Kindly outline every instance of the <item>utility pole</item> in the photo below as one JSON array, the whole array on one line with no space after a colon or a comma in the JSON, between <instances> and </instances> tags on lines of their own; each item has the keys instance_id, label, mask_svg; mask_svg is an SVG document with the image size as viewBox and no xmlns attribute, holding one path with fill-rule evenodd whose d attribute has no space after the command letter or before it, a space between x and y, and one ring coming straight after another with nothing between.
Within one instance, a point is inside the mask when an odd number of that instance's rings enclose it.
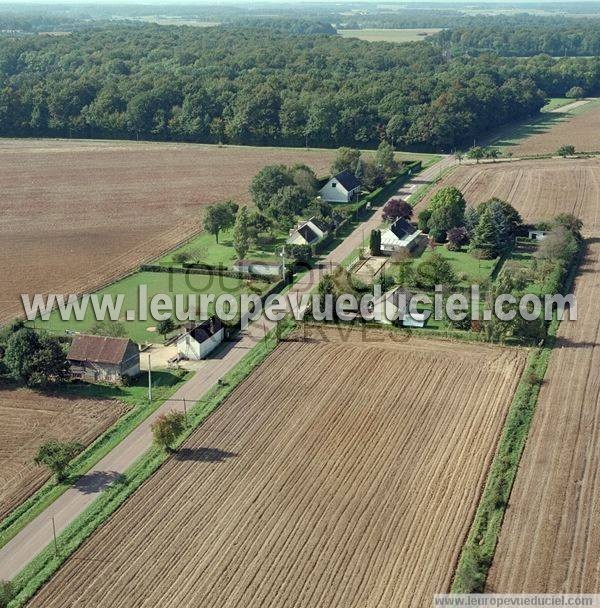
<instances>
[{"instance_id":1,"label":"utility pole","mask_svg":"<svg viewBox=\"0 0 600 608\"><path fill-rule=\"evenodd\" d=\"M56 534L55 520L53 516L52 518L53 538L54 542L55 554L58 558L59 555L57 539Z\"/></svg>"},{"instance_id":2,"label":"utility pole","mask_svg":"<svg viewBox=\"0 0 600 608\"><path fill-rule=\"evenodd\" d=\"M152 389L151 370L151 356L152 355L148 354L148 396L149 402L152 402Z\"/></svg>"},{"instance_id":3,"label":"utility pole","mask_svg":"<svg viewBox=\"0 0 600 608\"><path fill-rule=\"evenodd\" d=\"M187 405L186 400L187 399L183 398L184 411L185 423L186 428L188 426L187 409Z\"/></svg>"}]
</instances>

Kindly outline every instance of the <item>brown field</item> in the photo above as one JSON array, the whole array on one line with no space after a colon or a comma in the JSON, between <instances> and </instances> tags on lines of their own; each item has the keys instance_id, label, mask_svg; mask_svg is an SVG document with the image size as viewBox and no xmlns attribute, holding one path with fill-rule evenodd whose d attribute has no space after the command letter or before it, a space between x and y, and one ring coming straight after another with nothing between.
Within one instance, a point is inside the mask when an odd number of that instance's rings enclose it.
<instances>
[{"instance_id":1,"label":"brown field","mask_svg":"<svg viewBox=\"0 0 600 608\"><path fill-rule=\"evenodd\" d=\"M489 163L478 165L463 165L447 176L417 207L417 212L426 206L435 192L441 187L450 185L455 186L461 190L469 204L476 205L492 197L497 197L507 201L517 208L526 222L533 222L551 218L559 213L573 213L583 220L585 233L593 234L600 232L600 159L578 160L555 160L500 163Z\"/></svg>"},{"instance_id":2,"label":"brown field","mask_svg":"<svg viewBox=\"0 0 600 608\"><path fill-rule=\"evenodd\" d=\"M600 131L600 103L592 101L580 106L574 114L564 113L559 110L543 114L537 123L517 130L517 139L507 136L508 142L497 141L497 145L504 147L516 157L530 155L554 154L562 145L573 144L578 152L600 152L600 139L597 135ZM505 142L509 145L502 146Z\"/></svg>"},{"instance_id":3,"label":"brown field","mask_svg":"<svg viewBox=\"0 0 600 608\"><path fill-rule=\"evenodd\" d=\"M87 445L114 423L124 410L124 406L117 401L68 398L45 395L23 389L18 390L0 390L0 520L31 494L49 478L46 468L32 464L38 448L46 440L53 439L69 441L73 440Z\"/></svg>"},{"instance_id":4,"label":"brown field","mask_svg":"<svg viewBox=\"0 0 600 608\"><path fill-rule=\"evenodd\" d=\"M428 607L434 592L448 589L507 411L524 364L525 352L477 345L412 339L399 343L370 332L367 344L360 341L361 333L351 331L351 342L344 342L330 330L328 338L284 342L193 435L178 455L171 459L94 534L30 603L43 608L86 606L113 608L201 606L205 608Z\"/></svg>"},{"instance_id":5,"label":"brown field","mask_svg":"<svg viewBox=\"0 0 600 608\"><path fill-rule=\"evenodd\" d=\"M2 293L0 297L0 324L22 312L20 293L81 293L99 287L160 254L198 231L202 207L213 202L232 198L241 202L248 202L247 188L253 175L266 164L305 162L323 175L328 169L335 151L229 147L181 144L56 140L0 140L0 236L2 243L0 258Z\"/></svg>"},{"instance_id":6,"label":"brown field","mask_svg":"<svg viewBox=\"0 0 600 608\"><path fill-rule=\"evenodd\" d=\"M495 558L488 579L488 590L498 592L538 592L597 593L600 589L600 349L600 316L598 312L598 300L600 292L600 238L589 240L588 252L576 283L579 314L578 321L561 324L558 339L540 395L533 423L510 500Z\"/></svg>"}]
</instances>

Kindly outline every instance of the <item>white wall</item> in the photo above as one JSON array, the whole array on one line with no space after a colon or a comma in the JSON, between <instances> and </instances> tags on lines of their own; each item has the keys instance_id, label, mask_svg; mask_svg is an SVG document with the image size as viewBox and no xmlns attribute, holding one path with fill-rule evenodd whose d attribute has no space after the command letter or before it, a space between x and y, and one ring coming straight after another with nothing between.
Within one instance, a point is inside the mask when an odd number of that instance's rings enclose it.
<instances>
[{"instance_id":1,"label":"white wall","mask_svg":"<svg viewBox=\"0 0 600 608\"><path fill-rule=\"evenodd\" d=\"M320 191L319 193L322 199L327 202L349 202L349 194L337 180L331 179ZM336 184L335 186L332 184Z\"/></svg>"}]
</instances>

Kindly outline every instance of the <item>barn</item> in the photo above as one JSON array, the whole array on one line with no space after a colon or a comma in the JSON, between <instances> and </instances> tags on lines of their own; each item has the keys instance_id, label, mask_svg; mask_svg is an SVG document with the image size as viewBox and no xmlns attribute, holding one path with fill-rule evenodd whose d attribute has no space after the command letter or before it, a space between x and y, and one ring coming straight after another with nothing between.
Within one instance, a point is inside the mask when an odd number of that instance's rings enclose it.
<instances>
[{"instance_id":1,"label":"barn","mask_svg":"<svg viewBox=\"0 0 600 608\"><path fill-rule=\"evenodd\" d=\"M67 357L71 367L71 378L95 382L121 383L123 377L134 377L140 373L140 354L138 345L128 339L80 334L73 338Z\"/></svg>"}]
</instances>

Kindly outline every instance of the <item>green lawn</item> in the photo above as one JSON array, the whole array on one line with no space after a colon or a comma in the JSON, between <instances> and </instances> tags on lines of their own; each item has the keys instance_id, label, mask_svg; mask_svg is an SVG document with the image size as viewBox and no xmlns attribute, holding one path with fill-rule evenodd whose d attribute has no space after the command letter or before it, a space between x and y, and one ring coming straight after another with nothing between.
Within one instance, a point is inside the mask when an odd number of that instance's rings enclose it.
<instances>
[{"instance_id":1,"label":"green lawn","mask_svg":"<svg viewBox=\"0 0 600 608\"><path fill-rule=\"evenodd\" d=\"M541 110L543 112L548 112L552 111L569 104L576 100L562 97L558 98L550 98L548 102Z\"/></svg>"},{"instance_id":2,"label":"green lawn","mask_svg":"<svg viewBox=\"0 0 600 608\"><path fill-rule=\"evenodd\" d=\"M199 261L216 266L220 265L229 269L238 258L233 245L233 229L220 233L218 244L213 234L200 233L189 242L159 259L158 264L166 266L181 266L173 262L173 255L178 252L201 250L204 254ZM249 259L254 259L266 261L281 261L279 254L287 238L287 234L279 231L270 242L263 241L260 246L251 248L245 257Z\"/></svg>"},{"instance_id":3,"label":"green lawn","mask_svg":"<svg viewBox=\"0 0 600 608\"><path fill-rule=\"evenodd\" d=\"M497 259L489 260L479 260L465 250L459 251L450 251L444 246L439 246L435 248L435 252L441 255L445 258L450 261L456 273L460 279L459 287L467 287L472 284L476 284L490 277L497 263ZM427 249L420 258L425 259L432 254L432 250Z\"/></svg>"},{"instance_id":4,"label":"green lawn","mask_svg":"<svg viewBox=\"0 0 600 608\"><path fill-rule=\"evenodd\" d=\"M137 343L161 343L163 338L158 334L147 329L155 327L157 323L148 316L148 321L137 320L139 305L138 289L141 284L147 286L148 302L157 294L173 296L180 294L185 296L184 305L187 306L187 294L213 294L217 297L225 292L237 296L243 293L262 293L267 289L269 284L257 281L249 281L226 277L195 274L141 272L121 280L98 292L100 295L109 294L114 297L120 294L124 296L120 319L126 329L128 336ZM55 309L47 321L36 320L35 326L44 328L54 333L64 334L68 331L87 332L94 325L93 308L89 305L84 319L80 321L75 320L63 321ZM124 317L129 310L136 311L136 321L126 321ZM208 312L212 312L214 306L210 305Z\"/></svg>"}]
</instances>

